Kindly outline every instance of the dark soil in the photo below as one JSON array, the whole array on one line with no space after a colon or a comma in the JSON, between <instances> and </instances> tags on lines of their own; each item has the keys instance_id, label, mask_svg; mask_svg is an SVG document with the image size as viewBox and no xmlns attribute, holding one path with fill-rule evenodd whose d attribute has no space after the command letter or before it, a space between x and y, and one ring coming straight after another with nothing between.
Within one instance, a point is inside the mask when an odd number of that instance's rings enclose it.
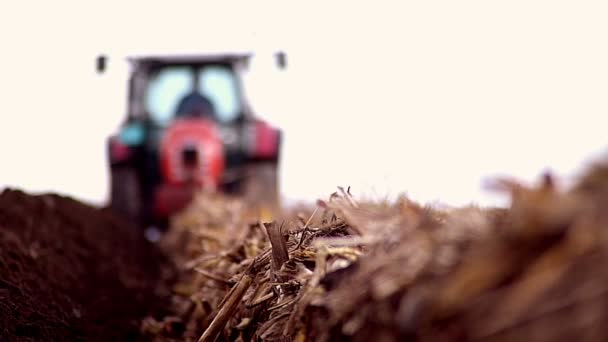
<instances>
[{"instance_id":1,"label":"dark soil","mask_svg":"<svg viewBox=\"0 0 608 342\"><path fill-rule=\"evenodd\" d=\"M164 295L159 281L167 264L162 254L152 245L147 242L139 230L116 217L107 210L94 208L68 198L55 195L32 196L16 190L5 190L0 195L0 341L127 341L139 339L139 326L142 316L160 314L159 309L166 306L162 299Z\"/></svg>"}]
</instances>

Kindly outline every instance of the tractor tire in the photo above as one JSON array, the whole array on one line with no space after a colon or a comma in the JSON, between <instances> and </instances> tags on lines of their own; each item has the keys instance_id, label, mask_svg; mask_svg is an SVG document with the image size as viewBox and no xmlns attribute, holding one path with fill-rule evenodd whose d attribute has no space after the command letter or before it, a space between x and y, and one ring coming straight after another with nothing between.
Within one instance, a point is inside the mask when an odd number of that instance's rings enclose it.
<instances>
[{"instance_id":1,"label":"tractor tire","mask_svg":"<svg viewBox=\"0 0 608 342\"><path fill-rule=\"evenodd\" d=\"M135 169L127 166L121 166L119 167L113 167L111 171L111 195L110 206L112 210L129 220L138 224L141 223L143 206L139 179Z\"/></svg>"},{"instance_id":2,"label":"tractor tire","mask_svg":"<svg viewBox=\"0 0 608 342\"><path fill-rule=\"evenodd\" d=\"M278 166L277 162L259 162L247 166L246 179L245 179L243 192L246 200L253 207L261 209L270 214L278 214L280 211L280 196L278 182Z\"/></svg>"}]
</instances>

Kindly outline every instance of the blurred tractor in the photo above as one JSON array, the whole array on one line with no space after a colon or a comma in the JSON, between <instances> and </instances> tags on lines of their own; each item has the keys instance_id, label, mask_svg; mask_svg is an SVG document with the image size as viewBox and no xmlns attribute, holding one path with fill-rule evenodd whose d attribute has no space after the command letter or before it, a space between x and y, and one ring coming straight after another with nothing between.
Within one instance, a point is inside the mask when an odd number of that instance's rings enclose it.
<instances>
[{"instance_id":1,"label":"blurred tractor","mask_svg":"<svg viewBox=\"0 0 608 342\"><path fill-rule=\"evenodd\" d=\"M144 226L166 226L169 216L187 205L197 191L218 191L243 197L259 207L271 212L278 208L277 172L281 137L280 131L254 116L243 93L241 75L249 60L249 54L214 55L130 58L131 72L129 83L128 110L127 116L118 133L108 139L108 152L111 175L111 207L124 216ZM98 71L105 69L105 59L101 57L97 60ZM280 54L277 60L284 67L284 55Z\"/></svg>"}]
</instances>

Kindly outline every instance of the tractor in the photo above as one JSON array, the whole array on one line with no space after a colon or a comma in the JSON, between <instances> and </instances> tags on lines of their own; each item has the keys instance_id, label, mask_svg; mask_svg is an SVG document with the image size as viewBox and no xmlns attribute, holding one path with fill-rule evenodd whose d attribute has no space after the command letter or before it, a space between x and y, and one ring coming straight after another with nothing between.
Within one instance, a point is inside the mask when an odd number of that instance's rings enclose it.
<instances>
[{"instance_id":1,"label":"tractor","mask_svg":"<svg viewBox=\"0 0 608 342\"><path fill-rule=\"evenodd\" d=\"M279 207L278 173L281 131L260 119L254 114L244 93L242 75L248 65L251 54L233 53L180 56L143 56L128 58L130 68L127 115L117 133L107 139L107 151L110 173L110 206L114 211L144 227L166 228L170 217L188 204L198 191L214 191L242 197L272 212ZM102 73L106 65L105 56L97 58L97 71ZM279 67L285 67L285 55L279 52L276 56Z\"/></svg>"}]
</instances>

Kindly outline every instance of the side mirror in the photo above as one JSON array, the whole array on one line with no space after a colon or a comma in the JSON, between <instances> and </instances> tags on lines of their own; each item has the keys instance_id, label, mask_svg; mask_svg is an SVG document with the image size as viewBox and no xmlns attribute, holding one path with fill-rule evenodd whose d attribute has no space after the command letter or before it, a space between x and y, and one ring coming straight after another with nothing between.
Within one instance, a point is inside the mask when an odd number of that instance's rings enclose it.
<instances>
[{"instance_id":1,"label":"side mirror","mask_svg":"<svg viewBox=\"0 0 608 342\"><path fill-rule=\"evenodd\" d=\"M101 54L97 56L96 61L96 69L97 73L101 74L105 72L107 64L107 59L106 55Z\"/></svg>"},{"instance_id":2,"label":"side mirror","mask_svg":"<svg viewBox=\"0 0 608 342\"><path fill-rule=\"evenodd\" d=\"M277 66L280 69L286 69L287 67L287 55L285 52L281 51L275 53L275 58Z\"/></svg>"}]
</instances>

